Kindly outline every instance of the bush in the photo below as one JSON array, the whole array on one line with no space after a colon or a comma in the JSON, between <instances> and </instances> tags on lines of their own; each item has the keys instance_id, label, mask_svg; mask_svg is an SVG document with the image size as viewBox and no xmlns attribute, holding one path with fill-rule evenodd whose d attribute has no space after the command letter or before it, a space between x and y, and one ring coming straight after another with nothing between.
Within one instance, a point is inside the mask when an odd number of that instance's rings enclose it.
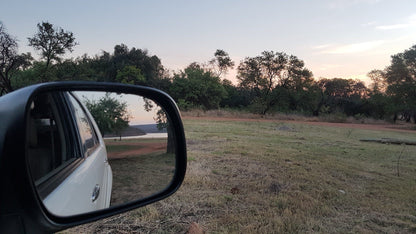
<instances>
[{"instance_id":1,"label":"bush","mask_svg":"<svg viewBox=\"0 0 416 234\"><path fill-rule=\"evenodd\" d=\"M193 108L193 105L189 102L187 102L187 101L183 99L179 99L177 103L178 106L180 110L185 111L189 110Z\"/></svg>"},{"instance_id":2,"label":"bush","mask_svg":"<svg viewBox=\"0 0 416 234\"><path fill-rule=\"evenodd\" d=\"M346 114L345 114L341 112L334 112L336 113L322 115L319 117L320 121L327 122L339 123L343 123L347 122L347 118Z\"/></svg>"}]
</instances>

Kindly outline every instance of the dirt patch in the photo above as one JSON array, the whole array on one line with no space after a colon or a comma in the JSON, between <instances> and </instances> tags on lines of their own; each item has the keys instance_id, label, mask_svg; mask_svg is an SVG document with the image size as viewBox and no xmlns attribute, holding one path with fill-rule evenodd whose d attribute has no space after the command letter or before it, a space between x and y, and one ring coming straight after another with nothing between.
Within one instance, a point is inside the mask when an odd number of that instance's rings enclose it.
<instances>
[{"instance_id":1,"label":"dirt patch","mask_svg":"<svg viewBox=\"0 0 416 234\"><path fill-rule=\"evenodd\" d=\"M167 147L167 143L165 142L150 142L146 143L146 142L141 143L133 142L123 142L123 145L132 145L140 147L142 147L138 149L130 150L115 152L109 152L107 156L110 159L115 159L124 158L128 156L135 155L140 155L147 154L155 152L164 151L166 151ZM106 143L107 145L111 145L112 144ZM113 144L117 146L117 143Z\"/></svg>"},{"instance_id":2,"label":"dirt patch","mask_svg":"<svg viewBox=\"0 0 416 234\"><path fill-rule=\"evenodd\" d=\"M308 121L288 120L264 119L237 118L219 117L191 117L187 116L182 119L189 120L203 120L224 121L228 121L251 122L277 122L306 124L311 125L322 126L335 127L348 128L352 128L370 130L388 131L409 132L416 133L416 130L411 129L416 126L411 124L406 123L394 124L367 124L345 123L337 123Z\"/></svg>"}]
</instances>

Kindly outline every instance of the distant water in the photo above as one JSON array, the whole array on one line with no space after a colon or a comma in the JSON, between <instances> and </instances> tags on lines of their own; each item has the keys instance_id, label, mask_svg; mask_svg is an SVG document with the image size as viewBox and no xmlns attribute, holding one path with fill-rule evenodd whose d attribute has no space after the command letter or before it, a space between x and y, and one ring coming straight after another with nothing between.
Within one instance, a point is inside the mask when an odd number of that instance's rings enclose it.
<instances>
[{"instance_id":1,"label":"distant water","mask_svg":"<svg viewBox=\"0 0 416 234\"><path fill-rule=\"evenodd\" d=\"M144 124L142 125L131 125L125 130L123 130L122 135L122 139L137 139L142 138L142 139L163 138L167 138L167 129L163 129L159 130L156 124ZM115 134L108 134L102 138L106 139L120 139L118 138L120 137Z\"/></svg>"},{"instance_id":2,"label":"distant water","mask_svg":"<svg viewBox=\"0 0 416 234\"><path fill-rule=\"evenodd\" d=\"M144 132L147 133L165 133L168 131L165 129L159 130L156 124L145 124L143 125L130 125L131 127L139 129Z\"/></svg>"},{"instance_id":3,"label":"distant water","mask_svg":"<svg viewBox=\"0 0 416 234\"><path fill-rule=\"evenodd\" d=\"M167 133L149 133L145 135L133 136L122 136L122 139L146 139L163 138L167 138ZM104 137L104 139L119 139L119 137Z\"/></svg>"}]
</instances>

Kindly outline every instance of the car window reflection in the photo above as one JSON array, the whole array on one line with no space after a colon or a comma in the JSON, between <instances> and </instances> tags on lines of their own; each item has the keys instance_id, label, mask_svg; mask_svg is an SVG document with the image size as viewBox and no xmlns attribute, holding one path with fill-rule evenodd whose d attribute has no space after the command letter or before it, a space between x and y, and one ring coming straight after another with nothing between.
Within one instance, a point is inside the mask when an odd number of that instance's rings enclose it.
<instances>
[{"instance_id":1,"label":"car window reflection","mask_svg":"<svg viewBox=\"0 0 416 234\"><path fill-rule=\"evenodd\" d=\"M51 176L53 172L58 170L67 162L74 158L76 156L68 152L67 142L64 133L62 119L59 114L58 108L51 93L43 94L36 96L31 104L28 121L28 155L29 165L31 169L32 176L38 185Z\"/></svg>"},{"instance_id":2,"label":"car window reflection","mask_svg":"<svg viewBox=\"0 0 416 234\"><path fill-rule=\"evenodd\" d=\"M90 155L93 150L98 146L98 140L95 134L86 114L76 99L71 95L69 95L69 99L72 105L74 110L74 114L78 128L79 134L81 139L84 155L86 156Z\"/></svg>"}]
</instances>

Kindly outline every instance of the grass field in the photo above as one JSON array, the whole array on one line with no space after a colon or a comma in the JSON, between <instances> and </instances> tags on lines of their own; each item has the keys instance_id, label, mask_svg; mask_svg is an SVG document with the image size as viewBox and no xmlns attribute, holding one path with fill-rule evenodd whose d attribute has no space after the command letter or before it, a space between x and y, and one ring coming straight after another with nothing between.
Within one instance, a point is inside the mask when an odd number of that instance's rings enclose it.
<instances>
[{"instance_id":1,"label":"grass field","mask_svg":"<svg viewBox=\"0 0 416 234\"><path fill-rule=\"evenodd\" d=\"M105 140L109 163L112 169L113 179L111 201L111 206L117 205L147 197L161 191L168 186L173 177L175 168L175 155L166 153L166 139L128 139L119 141L109 140ZM156 149L152 148L156 145Z\"/></svg>"},{"instance_id":2,"label":"grass field","mask_svg":"<svg viewBox=\"0 0 416 234\"><path fill-rule=\"evenodd\" d=\"M283 232L296 233L314 232L335 233L357 232L372 233L416 233L416 146L390 145L358 141L364 138L380 138L385 137L412 140L416 141L416 134L412 133L318 126L303 124L276 122L203 121L193 120L184 120L188 149L188 170L184 183L178 192L167 199L143 208L73 229L75 231L121 233L135 232L178 233L185 233L191 223L196 222L208 233L277 233Z\"/></svg>"},{"instance_id":3,"label":"grass field","mask_svg":"<svg viewBox=\"0 0 416 234\"><path fill-rule=\"evenodd\" d=\"M113 172L113 181L111 203L112 206L128 202L147 197L161 191L168 186L174 175L175 164L174 155L170 154L151 154L147 155L142 155L138 157L131 157L115 159L108 159Z\"/></svg>"}]
</instances>

